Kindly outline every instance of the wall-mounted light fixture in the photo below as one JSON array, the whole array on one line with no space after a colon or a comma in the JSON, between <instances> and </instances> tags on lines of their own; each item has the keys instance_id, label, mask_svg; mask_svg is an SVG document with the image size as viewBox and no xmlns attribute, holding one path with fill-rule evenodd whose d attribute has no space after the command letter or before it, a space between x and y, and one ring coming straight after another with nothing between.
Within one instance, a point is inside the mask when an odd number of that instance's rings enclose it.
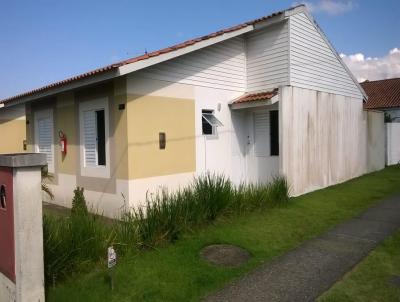
<instances>
[{"instance_id":1,"label":"wall-mounted light fixture","mask_svg":"<svg viewBox=\"0 0 400 302\"><path fill-rule=\"evenodd\" d=\"M164 132L160 132L159 135L159 149L164 150L166 147L166 133Z\"/></svg>"}]
</instances>

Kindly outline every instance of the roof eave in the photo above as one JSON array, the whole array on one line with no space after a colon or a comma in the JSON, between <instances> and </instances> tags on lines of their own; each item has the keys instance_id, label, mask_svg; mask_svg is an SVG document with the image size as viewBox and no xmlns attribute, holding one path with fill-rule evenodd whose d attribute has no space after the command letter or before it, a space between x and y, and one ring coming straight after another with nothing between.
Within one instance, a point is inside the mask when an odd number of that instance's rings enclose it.
<instances>
[{"instance_id":1,"label":"roof eave","mask_svg":"<svg viewBox=\"0 0 400 302\"><path fill-rule=\"evenodd\" d=\"M206 40L197 43L180 49L153 57L148 59L127 64L119 67L119 75L124 75L161 63L180 56L187 54L206 47L238 36L254 30L254 25L249 25L245 27L232 32L226 33L222 35Z\"/></svg>"},{"instance_id":2,"label":"roof eave","mask_svg":"<svg viewBox=\"0 0 400 302\"><path fill-rule=\"evenodd\" d=\"M208 38L203 40L201 38L192 40L199 40L190 45L182 47L178 45L171 47L173 50L164 52L160 49L159 54L155 55L150 54L120 62L103 68L52 84L0 101L0 103L7 107L51 96L58 93L97 83L131 73L174 58L229 39L249 32L258 29L271 25L284 20L289 16L289 12L304 9L304 5L300 5L292 8L274 13L268 16L244 23L231 28L226 32L222 31L210 34Z\"/></svg>"},{"instance_id":3,"label":"roof eave","mask_svg":"<svg viewBox=\"0 0 400 302\"><path fill-rule=\"evenodd\" d=\"M277 94L271 98L262 100L253 101L249 101L237 103L231 102L229 105L232 110L244 109L251 108L266 106L270 106L278 102L279 100L279 95Z\"/></svg>"},{"instance_id":4,"label":"roof eave","mask_svg":"<svg viewBox=\"0 0 400 302\"><path fill-rule=\"evenodd\" d=\"M102 82L113 79L119 76L118 72L118 68L116 68L111 70L107 71L88 77L83 78L79 80L72 81L69 83L57 86L58 87L51 88L31 94L24 96L19 97L0 103L4 105L4 108L10 107L16 105L52 96L56 94L87 86L88 86Z\"/></svg>"}]
</instances>

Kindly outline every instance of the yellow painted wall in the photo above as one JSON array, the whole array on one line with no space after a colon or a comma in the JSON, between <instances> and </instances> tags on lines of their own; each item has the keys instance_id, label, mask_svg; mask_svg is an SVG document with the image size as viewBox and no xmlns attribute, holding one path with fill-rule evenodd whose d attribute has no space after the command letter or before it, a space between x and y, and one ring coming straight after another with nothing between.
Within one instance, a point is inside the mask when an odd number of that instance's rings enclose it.
<instances>
[{"instance_id":1,"label":"yellow painted wall","mask_svg":"<svg viewBox=\"0 0 400 302\"><path fill-rule=\"evenodd\" d=\"M0 120L0 134L1 138L0 143L0 154L20 152L24 152L23 147L23 142L26 138L26 123L25 119L16 119L14 120Z\"/></svg>"},{"instance_id":2,"label":"yellow painted wall","mask_svg":"<svg viewBox=\"0 0 400 302\"><path fill-rule=\"evenodd\" d=\"M133 179L165 175L179 173L192 172L196 170L195 149L195 104L194 100L186 99L181 99L153 96L148 96L128 95L127 109L129 156L129 178ZM159 149L159 132L166 132L166 149L162 150Z\"/></svg>"},{"instance_id":3,"label":"yellow painted wall","mask_svg":"<svg viewBox=\"0 0 400 302\"><path fill-rule=\"evenodd\" d=\"M57 156L57 167L58 173L71 174L75 174L77 170L77 161L79 149L79 140L76 129L78 123L75 112L75 104L74 93L68 92L69 93L64 93L57 96L57 102L55 111L55 152L60 156ZM62 155L60 147L58 133L60 130L67 136L67 155Z\"/></svg>"}]
</instances>

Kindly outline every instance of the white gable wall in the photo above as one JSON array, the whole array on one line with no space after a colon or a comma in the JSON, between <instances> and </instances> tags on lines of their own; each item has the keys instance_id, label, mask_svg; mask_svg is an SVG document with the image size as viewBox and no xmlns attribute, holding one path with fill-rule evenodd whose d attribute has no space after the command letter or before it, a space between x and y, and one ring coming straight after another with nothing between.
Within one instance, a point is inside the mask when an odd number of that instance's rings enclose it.
<instances>
[{"instance_id":1,"label":"white gable wall","mask_svg":"<svg viewBox=\"0 0 400 302\"><path fill-rule=\"evenodd\" d=\"M288 22L286 21L259 30L249 34L246 38L246 53L247 59L246 63L247 79L247 92L253 92L271 89L278 87L281 85L288 85L289 81L289 49Z\"/></svg>"},{"instance_id":2,"label":"white gable wall","mask_svg":"<svg viewBox=\"0 0 400 302\"><path fill-rule=\"evenodd\" d=\"M243 37L236 37L226 41L215 44L186 55L181 56L145 69L136 73L139 76L150 79L166 81L176 83L193 85L234 91L244 92L246 83L245 76L245 45Z\"/></svg>"},{"instance_id":3,"label":"white gable wall","mask_svg":"<svg viewBox=\"0 0 400 302\"><path fill-rule=\"evenodd\" d=\"M297 87L338 94L362 99L363 97L358 87L320 33L305 13L300 13L291 16L289 24L290 30L290 85Z\"/></svg>"}]
</instances>

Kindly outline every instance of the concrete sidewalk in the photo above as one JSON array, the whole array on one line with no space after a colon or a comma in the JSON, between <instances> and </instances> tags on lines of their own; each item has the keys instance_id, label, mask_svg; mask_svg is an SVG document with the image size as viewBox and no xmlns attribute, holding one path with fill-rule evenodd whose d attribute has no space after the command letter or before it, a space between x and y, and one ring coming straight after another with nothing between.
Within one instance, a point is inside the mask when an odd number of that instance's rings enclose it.
<instances>
[{"instance_id":1,"label":"concrete sidewalk","mask_svg":"<svg viewBox=\"0 0 400 302\"><path fill-rule=\"evenodd\" d=\"M313 301L317 298L357 264L384 239L400 228L400 195L396 195L383 201L357 217L337 226L333 229L275 260L260 267L246 276L205 299L206 302L219 301L239 302L262 301Z\"/></svg>"}]
</instances>

